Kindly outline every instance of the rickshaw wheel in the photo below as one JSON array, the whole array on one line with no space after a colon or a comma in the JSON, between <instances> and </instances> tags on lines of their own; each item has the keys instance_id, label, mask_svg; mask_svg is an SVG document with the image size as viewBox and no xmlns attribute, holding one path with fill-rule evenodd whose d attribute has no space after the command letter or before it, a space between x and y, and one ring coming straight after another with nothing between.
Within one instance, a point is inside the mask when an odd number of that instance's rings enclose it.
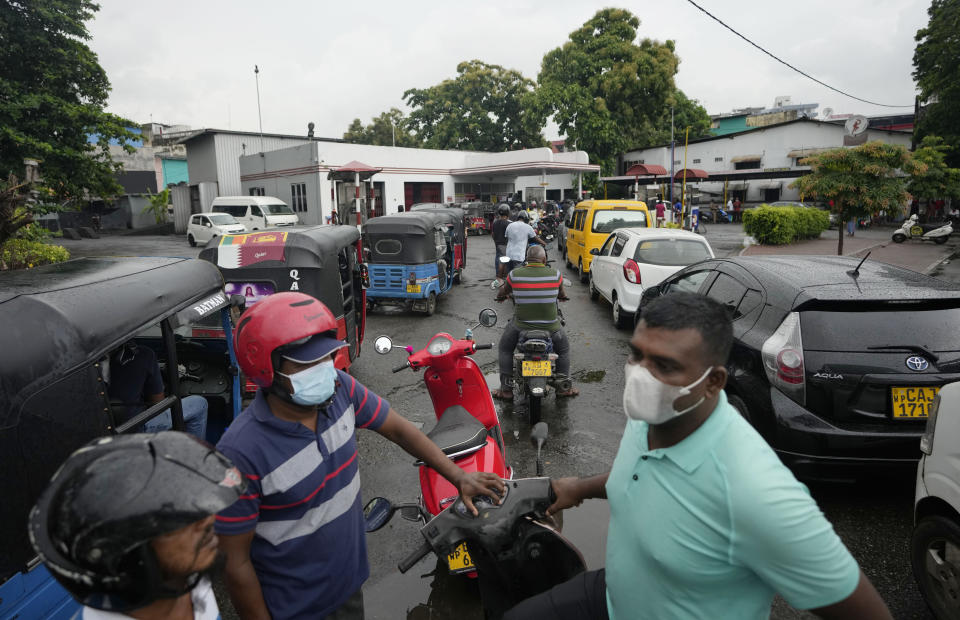
<instances>
[{"instance_id":1,"label":"rickshaw wheel","mask_svg":"<svg viewBox=\"0 0 960 620\"><path fill-rule=\"evenodd\" d=\"M462 282L462 269L458 269L454 274L453 279L453 283L456 284L461 284Z\"/></svg>"},{"instance_id":2,"label":"rickshaw wheel","mask_svg":"<svg viewBox=\"0 0 960 620\"><path fill-rule=\"evenodd\" d=\"M426 315L431 316L435 313L437 304L437 299L436 294L431 292L427 299L426 306Z\"/></svg>"}]
</instances>

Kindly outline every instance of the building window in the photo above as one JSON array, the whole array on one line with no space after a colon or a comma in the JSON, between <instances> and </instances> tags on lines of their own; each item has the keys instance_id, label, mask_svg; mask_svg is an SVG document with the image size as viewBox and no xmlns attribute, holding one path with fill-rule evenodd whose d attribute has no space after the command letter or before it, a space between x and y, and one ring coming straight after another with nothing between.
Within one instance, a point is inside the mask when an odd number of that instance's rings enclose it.
<instances>
[{"instance_id":1,"label":"building window","mask_svg":"<svg viewBox=\"0 0 960 620\"><path fill-rule=\"evenodd\" d=\"M307 212L306 188L305 183L300 183L298 184L291 184L292 208L295 212Z\"/></svg>"},{"instance_id":2,"label":"building window","mask_svg":"<svg viewBox=\"0 0 960 620\"><path fill-rule=\"evenodd\" d=\"M250 187L249 190L249 196L265 196L265 187Z\"/></svg>"},{"instance_id":3,"label":"building window","mask_svg":"<svg viewBox=\"0 0 960 620\"><path fill-rule=\"evenodd\" d=\"M715 157L714 160L714 162L723 162L724 157Z\"/></svg>"},{"instance_id":4,"label":"building window","mask_svg":"<svg viewBox=\"0 0 960 620\"><path fill-rule=\"evenodd\" d=\"M696 164L697 164L701 163L701 159L697 158L695 159L693 159L693 163Z\"/></svg>"},{"instance_id":5,"label":"building window","mask_svg":"<svg viewBox=\"0 0 960 620\"><path fill-rule=\"evenodd\" d=\"M753 169L757 169L761 168L761 164L760 160L751 160L747 161L740 161L735 163L735 170Z\"/></svg>"}]
</instances>

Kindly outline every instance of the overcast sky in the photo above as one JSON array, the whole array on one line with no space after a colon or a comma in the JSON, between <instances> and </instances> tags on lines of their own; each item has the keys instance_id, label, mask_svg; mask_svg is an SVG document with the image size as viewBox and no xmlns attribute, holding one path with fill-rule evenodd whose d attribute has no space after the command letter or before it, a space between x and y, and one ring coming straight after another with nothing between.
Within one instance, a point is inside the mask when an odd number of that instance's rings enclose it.
<instances>
[{"instance_id":1,"label":"overcast sky","mask_svg":"<svg viewBox=\"0 0 960 620\"><path fill-rule=\"evenodd\" d=\"M817 103L838 113L878 114L913 110L874 107L834 93L780 65L717 24L684 0L620 3L585 0L484 0L331 2L310 0L168 0L162 3L125 0L100 0L101 9L90 26L93 47L113 86L109 110L136 121L255 131L258 126L254 64L259 65L263 131L270 133L304 134L309 121L315 122L317 136L340 137L354 117L368 120L393 106L404 109L402 93L410 87L428 87L454 75L457 62L474 59L519 70L526 76L536 80L543 54L567 41L568 34L605 6L626 7L641 18L640 38L674 39L681 62L676 82L687 95L700 101L711 115L746 106L771 106L777 95L791 95L794 103ZM911 75L915 32L926 24L929 0L698 0L699 4L771 52L831 85L873 102L912 106L915 88ZM546 138L557 138L555 126L546 131Z\"/></svg>"}]
</instances>

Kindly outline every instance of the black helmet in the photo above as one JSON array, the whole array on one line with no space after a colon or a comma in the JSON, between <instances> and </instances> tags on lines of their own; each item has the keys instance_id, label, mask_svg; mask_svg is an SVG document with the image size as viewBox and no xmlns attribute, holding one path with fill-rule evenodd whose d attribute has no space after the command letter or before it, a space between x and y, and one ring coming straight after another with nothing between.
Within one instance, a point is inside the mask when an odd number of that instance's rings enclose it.
<instances>
[{"instance_id":1,"label":"black helmet","mask_svg":"<svg viewBox=\"0 0 960 620\"><path fill-rule=\"evenodd\" d=\"M497 213L502 216L505 215L509 216L511 212L510 206L506 203L502 203L498 208Z\"/></svg>"},{"instance_id":2,"label":"black helmet","mask_svg":"<svg viewBox=\"0 0 960 620\"><path fill-rule=\"evenodd\" d=\"M149 540L204 519L234 503L244 491L245 481L230 461L207 443L183 433L170 431L153 434L135 434L98 438L72 454L56 472L29 516L29 536L33 547L55 578L84 606L114 611L125 611L145 606L160 598L178 597L196 585L200 575L190 576L184 589L178 590L166 585Z\"/></svg>"},{"instance_id":3,"label":"black helmet","mask_svg":"<svg viewBox=\"0 0 960 620\"><path fill-rule=\"evenodd\" d=\"M517 215L519 220L520 219L521 219L525 221L529 221L529 214L524 210L520 210Z\"/></svg>"}]
</instances>

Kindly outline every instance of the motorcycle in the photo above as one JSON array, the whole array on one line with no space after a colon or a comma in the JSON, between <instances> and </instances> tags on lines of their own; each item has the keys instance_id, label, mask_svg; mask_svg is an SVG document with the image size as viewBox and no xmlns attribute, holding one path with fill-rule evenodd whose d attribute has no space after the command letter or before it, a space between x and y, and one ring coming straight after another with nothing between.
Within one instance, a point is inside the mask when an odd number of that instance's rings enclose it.
<instances>
[{"instance_id":1,"label":"motorcycle","mask_svg":"<svg viewBox=\"0 0 960 620\"><path fill-rule=\"evenodd\" d=\"M556 218L552 215L546 216L539 222L537 232L538 236L548 244L557 238L557 223Z\"/></svg>"},{"instance_id":2,"label":"motorcycle","mask_svg":"<svg viewBox=\"0 0 960 620\"><path fill-rule=\"evenodd\" d=\"M424 349L416 351L411 347L396 346L387 335L376 337L374 347L377 353L386 355L396 348L404 349L408 354L406 362L393 370L394 374L409 368L414 371L424 370L424 381L434 406L437 422L433 429L426 433L458 466L468 472L479 471L492 472L506 481L513 477L513 469L508 466L500 422L482 370L470 356L478 350L493 348L494 344L477 344L473 339L473 329L481 326L490 328L496 324L498 314L488 307L479 313L479 324L467 330L463 340L458 340L449 334L441 332L431 338ZM420 505L426 516L437 515L456 501L459 493L452 484L422 462L418 461L421 492ZM464 547L460 549L450 549L448 561L450 570L455 573L474 572L474 567Z\"/></svg>"},{"instance_id":3,"label":"motorcycle","mask_svg":"<svg viewBox=\"0 0 960 620\"><path fill-rule=\"evenodd\" d=\"M542 330L522 330L519 335L516 349L514 353L513 376L514 390L525 394L530 424L534 425L541 421L542 402L551 390L568 391L572 386L572 381L568 378L558 378L556 374L556 362L558 355L553 352L553 342L549 332ZM503 285L503 281L496 279L491 284L491 288L496 289ZM558 314L561 326L565 325L565 320L558 304ZM570 286L570 281L564 277L564 286ZM509 257L502 257L501 262L509 262Z\"/></svg>"},{"instance_id":4,"label":"motorcycle","mask_svg":"<svg viewBox=\"0 0 960 620\"><path fill-rule=\"evenodd\" d=\"M550 480L543 476L542 448L548 435L547 423L540 422L532 429L531 440L537 447L537 477L509 481L499 504L495 504L482 495L473 499L480 514L474 518L458 496L445 510L434 516L425 515L417 504L394 505L384 497L373 498L364 508L366 531L372 532L382 528L397 511L406 519L424 523L420 530L424 541L397 565L401 573L405 573L430 552L448 560L462 550L476 567L482 605L487 618L496 620L517 603L568 580L586 569L586 563L577 548L562 536L557 520L546 516L546 510L556 499Z\"/></svg>"},{"instance_id":5,"label":"motorcycle","mask_svg":"<svg viewBox=\"0 0 960 620\"><path fill-rule=\"evenodd\" d=\"M950 220L943 224L926 224L922 225L917 222L917 215L913 214L903 222L900 228L895 231L892 236L893 241L897 243L901 243L910 238L933 241L938 244L945 244L954 230Z\"/></svg>"}]
</instances>

